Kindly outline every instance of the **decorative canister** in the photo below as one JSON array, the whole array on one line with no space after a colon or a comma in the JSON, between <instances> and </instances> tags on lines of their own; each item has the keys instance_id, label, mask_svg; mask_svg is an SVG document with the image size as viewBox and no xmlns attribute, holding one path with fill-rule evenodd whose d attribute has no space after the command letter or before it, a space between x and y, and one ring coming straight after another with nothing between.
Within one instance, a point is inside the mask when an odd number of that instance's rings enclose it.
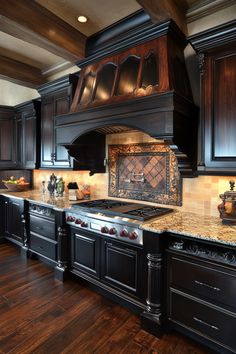
<instances>
[{"instance_id":1,"label":"decorative canister","mask_svg":"<svg viewBox=\"0 0 236 354\"><path fill-rule=\"evenodd\" d=\"M222 203L218 205L218 209L222 220L222 223L236 225L236 192L234 189L235 185L235 181L234 180L230 180L229 182L230 186L230 190L225 192L223 193L225 194L220 194L220 198L222 199Z\"/></svg>"}]
</instances>

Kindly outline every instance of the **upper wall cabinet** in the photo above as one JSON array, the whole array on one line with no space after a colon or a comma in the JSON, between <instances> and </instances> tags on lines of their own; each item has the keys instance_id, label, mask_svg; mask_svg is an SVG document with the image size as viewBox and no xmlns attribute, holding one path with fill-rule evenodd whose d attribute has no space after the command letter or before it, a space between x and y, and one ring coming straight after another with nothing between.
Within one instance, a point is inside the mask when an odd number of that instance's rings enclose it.
<instances>
[{"instance_id":1,"label":"upper wall cabinet","mask_svg":"<svg viewBox=\"0 0 236 354\"><path fill-rule=\"evenodd\" d=\"M37 168L39 162L38 149L40 142L39 126L40 122L40 112L41 102L38 100L33 100L19 105L15 107L16 133L15 146L16 144L16 156L17 164L18 168L33 169Z\"/></svg>"},{"instance_id":2,"label":"upper wall cabinet","mask_svg":"<svg viewBox=\"0 0 236 354\"><path fill-rule=\"evenodd\" d=\"M9 169L17 167L16 148L15 142L16 140L16 120L14 114L14 107L0 106L0 169Z\"/></svg>"},{"instance_id":3,"label":"upper wall cabinet","mask_svg":"<svg viewBox=\"0 0 236 354\"><path fill-rule=\"evenodd\" d=\"M41 156L40 167L45 168L71 168L71 160L66 149L62 146L56 145L55 140L55 136L54 117L58 115L62 115L68 113L69 111L72 99L73 87L75 78L72 74L70 76L41 86L38 90L41 95Z\"/></svg>"},{"instance_id":4,"label":"upper wall cabinet","mask_svg":"<svg viewBox=\"0 0 236 354\"><path fill-rule=\"evenodd\" d=\"M236 174L236 141L235 137L236 127L236 32L236 21L232 21L228 23L190 37L190 42L199 54L200 64L201 86L201 113L200 136L200 145L199 164L198 169L199 173L208 174L214 173L221 174Z\"/></svg>"}]
</instances>

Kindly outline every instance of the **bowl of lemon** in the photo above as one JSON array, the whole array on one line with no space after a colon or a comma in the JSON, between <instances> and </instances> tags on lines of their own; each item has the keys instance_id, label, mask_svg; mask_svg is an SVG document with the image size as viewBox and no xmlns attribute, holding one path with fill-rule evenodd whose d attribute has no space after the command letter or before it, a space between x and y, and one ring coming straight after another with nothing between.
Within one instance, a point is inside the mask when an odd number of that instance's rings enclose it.
<instances>
[{"instance_id":1,"label":"bowl of lemon","mask_svg":"<svg viewBox=\"0 0 236 354\"><path fill-rule=\"evenodd\" d=\"M12 175L9 180L5 181L4 179L3 182L4 184L9 191L16 192L20 192L27 191L29 189L30 185L30 183L26 182L24 177L20 177L19 179L15 179L14 175L13 177Z\"/></svg>"}]
</instances>

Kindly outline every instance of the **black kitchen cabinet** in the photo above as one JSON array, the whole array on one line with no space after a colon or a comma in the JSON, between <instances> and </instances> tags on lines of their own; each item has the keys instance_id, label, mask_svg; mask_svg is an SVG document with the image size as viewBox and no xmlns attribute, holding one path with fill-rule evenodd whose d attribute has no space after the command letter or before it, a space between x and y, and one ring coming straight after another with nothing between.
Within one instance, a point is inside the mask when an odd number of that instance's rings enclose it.
<instances>
[{"instance_id":1,"label":"black kitchen cabinet","mask_svg":"<svg viewBox=\"0 0 236 354\"><path fill-rule=\"evenodd\" d=\"M167 317L170 327L190 336L220 353L236 353L236 339L234 334L236 325L236 305L235 301L236 287L236 250L219 246L213 246L202 243L183 240L179 242L171 242L167 254L166 264L167 270Z\"/></svg>"},{"instance_id":2,"label":"black kitchen cabinet","mask_svg":"<svg viewBox=\"0 0 236 354\"><path fill-rule=\"evenodd\" d=\"M143 299L143 292L142 273L144 276L143 252L141 248L132 245L119 242L109 239L101 239L101 277L102 281L108 284L113 287L133 295L139 298L139 299Z\"/></svg>"},{"instance_id":3,"label":"black kitchen cabinet","mask_svg":"<svg viewBox=\"0 0 236 354\"><path fill-rule=\"evenodd\" d=\"M29 203L29 217L28 219L29 223L28 227L29 231L29 238L28 242L30 251L49 260L53 261L57 261L57 233L55 221L55 213L53 208L47 206L39 205L33 203Z\"/></svg>"},{"instance_id":4,"label":"black kitchen cabinet","mask_svg":"<svg viewBox=\"0 0 236 354\"><path fill-rule=\"evenodd\" d=\"M78 228L70 227L71 257L71 262L70 267L72 272L89 280L98 279L100 285L110 289L111 293L113 288L114 289L143 301L146 281L146 274L144 262L144 252L141 246L136 246L109 238L108 239L98 234L87 231L82 228Z\"/></svg>"},{"instance_id":5,"label":"black kitchen cabinet","mask_svg":"<svg viewBox=\"0 0 236 354\"><path fill-rule=\"evenodd\" d=\"M14 107L0 106L0 169L9 169L16 168L17 166L16 151L16 147L15 143L16 139L16 120L14 114Z\"/></svg>"},{"instance_id":6,"label":"black kitchen cabinet","mask_svg":"<svg viewBox=\"0 0 236 354\"><path fill-rule=\"evenodd\" d=\"M22 217L24 214L24 200L22 199L10 197L2 197L2 201L3 223L3 233L5 238L19 245L22 245L23 241L24 233L24 227L22 221Z\"/></svg>"},{"instance_id":7,"label":"black kitchen cabinet","mask_svg":"<svg viewBox=\"0 0 236 354\"><path fill-rule=\"evenodd\" d=\"M72 99L75 76L70 74L69 76L47 84L40 86L38 90L42 97L41 112L41 159L40 168L71 168L71 160L66 149L62 146L56 145L55 140L56 140L55 133L54 117L56 116L65 114L69 112Z\"/></svg>"},{"instance_id":8,"label":"black kitchen cabinet","mask_svg":"<svg viewBox=\"0 0 236 354\"><path fill-rule=\"evenodd\" d=\"M40 133L39 135L40 128L39 124L40 120L40 113L41 101L35 100L16 106L15 108L16 130L16 156L17 164L18 168L33 169L38 168L39 158L38 153L40 141Z\"/></svg>"},{"instance_id":9,"label":"black kitchen cabinet","mask_svg":"<svg viewBox=\"0 0 236 354\"><path fill-rule=\"evenodd\" d=\"M231 174L235 175L236 169L236 144L235 137L236 123L235 119L236 103L236 20L231 22L197 34L190 37L190 42L196 50L199 55L200 63L201 87L201 113L199 137L200 143L200 149L198 167L199 173L206 174Z\"/></svg>"},{"instance_id":10,"label":"black kitchen cabinet","mask_svg":"<svg viewBox=\"0 0 236 354\"><path fill-rule=\"evenodd\" d=\"M99 241L100 236L95 234L95 235L89 232L81 231L80 229L72 228L70 229L71 249L72 250L71 257L71 266L81 272L92 276L99 279L100 273L100 239Z\"/></svg>"},{"instance_id":11,"label":"black kitchen cabinet","mask_svg":"<svg viewBox=\"0 0 236 354\"><path fill-rule=\"evenodd\" d=\"M3 242L4 242L4 228L5 212L5 203L4 196L0 195L0 243Z\"/></svg>"}]
</instances>

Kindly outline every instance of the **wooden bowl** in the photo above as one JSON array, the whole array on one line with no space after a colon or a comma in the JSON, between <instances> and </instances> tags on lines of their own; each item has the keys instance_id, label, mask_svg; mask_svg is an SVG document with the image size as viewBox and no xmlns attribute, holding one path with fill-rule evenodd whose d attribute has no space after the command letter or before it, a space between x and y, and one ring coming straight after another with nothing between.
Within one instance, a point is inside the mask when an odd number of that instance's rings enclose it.
<instances>
[{"instance_id":1,"label":"wooden bowl","mask_svg":"<svg viewBox=\"0 0 236 354\"><path fill-rule=\"evenodd\" d=\"M29 189L30 183L18 184L10 183L6 183L5 181L4 185L6 186L9 191L16 192L20 192L27 191Z\"/></svg>"}]
</instances>

